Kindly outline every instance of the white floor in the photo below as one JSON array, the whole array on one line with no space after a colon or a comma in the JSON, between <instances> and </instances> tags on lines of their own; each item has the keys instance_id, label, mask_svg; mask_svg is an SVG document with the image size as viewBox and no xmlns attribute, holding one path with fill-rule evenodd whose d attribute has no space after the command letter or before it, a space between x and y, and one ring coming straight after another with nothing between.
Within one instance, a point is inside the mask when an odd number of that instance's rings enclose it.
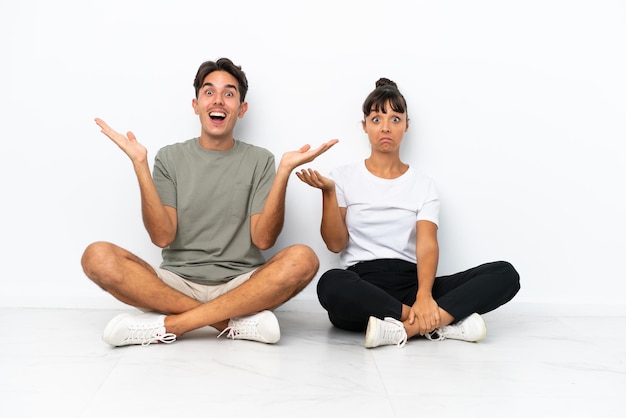
<instances>
[{"instance_id":1,"label":"white floor","mask_svg":"<svg viewBox=\"0 0 626 418\"><path fill-rule=\"evenodd\" d=\"M0 317L4 331L0 348L0 417L200 417L219 416L242 417L613 417L626 417L626 328L624 311L563 313L512 303L484 316L488 327L488 338L480 343L452 341L433 342L423 339L411 339L402 350L392 346L363 349L363 335L333 330L323 312L277 311L283 336L277 345L221 339L212 327L191 332L173 344L111 348L100 340L104 325L120 310L60 310L0 308Z\"/></svg>"}]
</instances>

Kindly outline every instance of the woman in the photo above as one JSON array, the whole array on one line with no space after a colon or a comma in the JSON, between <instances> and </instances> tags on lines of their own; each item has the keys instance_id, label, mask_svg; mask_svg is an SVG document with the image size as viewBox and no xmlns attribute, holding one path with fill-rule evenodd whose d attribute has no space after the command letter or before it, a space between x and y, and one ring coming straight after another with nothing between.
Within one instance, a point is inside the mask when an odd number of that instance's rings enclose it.
<instances>
[{"instance_id":1,"label":"woman","mask_svg":"<svg viewBox=\"0 0 626 418\"><path fill-rule=\"evenodd\" d=\"M433 181L400 160L400 148L403 137L409 126L406 101L393 81L381 77L364 102L362 126L369 139L372 154L365 160L332 169L328 178L311 169L296 172L300 180L322 191L323 203L321 227L322 238L331 252L339 253L344 269L333 269L324 273L318 282L317 291L321 305L327 310L331 323L338 328L355 331L366 331L365 348L394 344L402 348L408 339L421 334L432 340L454 339L476 342L486 337L486 326L480 314L488 312L511 300L519 290L519 275L510 263L502 261L488 263L451 276L436 277L439 252L437 233L439 218L439 201Z\"/></svg>"}]
</instances>

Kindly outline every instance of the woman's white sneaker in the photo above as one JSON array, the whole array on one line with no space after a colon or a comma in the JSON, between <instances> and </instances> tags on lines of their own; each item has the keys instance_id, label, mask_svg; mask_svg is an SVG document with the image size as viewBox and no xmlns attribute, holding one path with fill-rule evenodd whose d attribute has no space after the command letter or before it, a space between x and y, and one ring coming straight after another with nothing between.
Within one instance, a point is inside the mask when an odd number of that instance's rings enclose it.
<instances>
[{"instance_id":1,"label":"woman's white sneaker","mask_svg":"<svg viewBox=\"0 0 626 418\"><path fill-rule=\"evenodd\" d=\"M452 324L436 329L430 333L425 335L429 340L438 341L446 339L452 339L471 342L477 342L483 340L487 334L486 326L482 317L477 313L473 313L473 314L462 320Z\"/></svg>"},{"instance_id":2,"label":"woman's white sneaker","mask_svg":"<svg viewBox=\"0 0 626 418\"><path fill-rule=\"evenodd\" d=\"M384 345L395 345L399 348L403 348L407 340L407 334L402 322L390 317L386 317L384 320L371 316L369 319L365 339L365 348L372 348Z\"/></svg>"}]
</instances>

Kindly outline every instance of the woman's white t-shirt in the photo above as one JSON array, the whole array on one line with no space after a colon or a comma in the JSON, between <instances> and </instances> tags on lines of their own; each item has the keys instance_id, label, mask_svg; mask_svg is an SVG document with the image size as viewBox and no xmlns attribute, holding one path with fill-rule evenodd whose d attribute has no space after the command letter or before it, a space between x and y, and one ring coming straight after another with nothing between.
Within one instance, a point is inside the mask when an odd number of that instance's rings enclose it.
<instances>
[{"instance_id":1,"label":"woman's white t-shirt","mask_svg":"<svg viewBox=\"0 0 626 418\"><path fill-rule=\"evenodd\" d=\"M342 264L347 267L362 261L389 258L400 259L416 263L416 221L425 220L439 224L439 201L435 185L429 177L420 174L411 167L400 177L393 179L386 179L375 176L366 169L365 161L336 167L328 175L336 183L336 191L339 207L346 207L346 223L349 234L349 242L340 255Z\"/></svg>"}]
</instances>

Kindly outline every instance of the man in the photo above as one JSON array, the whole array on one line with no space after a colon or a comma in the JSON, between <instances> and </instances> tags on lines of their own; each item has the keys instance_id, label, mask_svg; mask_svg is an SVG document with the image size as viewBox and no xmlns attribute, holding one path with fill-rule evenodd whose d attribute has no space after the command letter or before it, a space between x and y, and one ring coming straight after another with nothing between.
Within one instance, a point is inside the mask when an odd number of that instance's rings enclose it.
<instances>
[{"instance_id":1,"label":"man","mask_svg":"<svg viewBox=\"0 0 626 418\"><path fill-rule=\"evenodd\" d=\"M234 139L234 130L237 120L243 117L249 107L245 99L248 87L245 73L229 59L221 58L216 61L207 61L199 67L194 83L196 96L191 103L200 120L200 137L164 147L156 155L152 175L148 164L147 151L130 131L125 136L115 131L100 119L95 119L101 131L123 150L131 160L139 183L143 221L153 243L162 249L163 261L159 267L153 266L123 248L107 242L92 243L86 249L81 260L84 272L90 279L119 300L145 312L119 314L110 321L103 333L104 341L114 346L174 341L187 332L208 325L227 334L229 338L274 343L280 339L279 323L271 310L288 300L305 288L317 272L319 262L314 252L305 245L294 245L280 251L266 262L261 252L272 247L280 234L284 220L286 186L291 172L300 165L311 161L334 145L338 140L329 141L313 151L308 144L296 151L284 153L276 170L273 155L267 150Z\"/></svg>"}]
</instances>

